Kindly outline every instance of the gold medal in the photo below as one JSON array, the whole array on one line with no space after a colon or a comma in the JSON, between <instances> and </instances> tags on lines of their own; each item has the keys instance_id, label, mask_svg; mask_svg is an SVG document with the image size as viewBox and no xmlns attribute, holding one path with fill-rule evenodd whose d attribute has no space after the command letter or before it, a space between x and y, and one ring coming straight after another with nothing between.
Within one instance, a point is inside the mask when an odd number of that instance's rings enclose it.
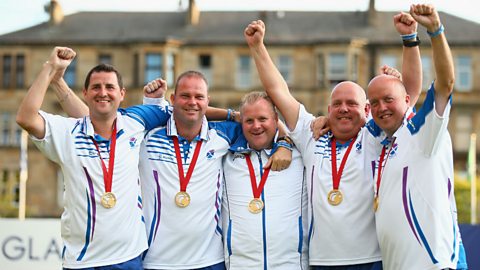
<instances>
[{"instance_id":1,"label":"gold medal","mask_svg":"<svg viewBox=\"0 0 480 270\"><path fill-rule=\"evenodd\" d=\"M175 201L175 203L178 207L183 208L187 207L190 203L190 199L191 201L189 194L186 192L181 191L176 194L174 199Z\"/></svg>"},{"instance_id":2,"label":"gold medal","mask_svg":"<svg viewBox=\"0 0 480 270\"><path fill-rule=\"evenodd\" d=\"M379 204L379 200L378 196L375 196L373 206L374 211L376 212L378 208Z\"/></svg>"},{"instance_id":3,"label":"gold medal","mask_svg":"<svg viewBox=\"0 0 480 270\"><path fill-rule=\"evenodd\" d=\"M108 208L113 208L116 204L116 198L114 194L115 193L109 192L105 192L101 197L101 205L105 208L110 209Z\"/></svg>"},{"instance_id":4,"label":"gold medal","mask_svg":"<svg viewBox=\"0 0 480 270\"><path fill-rule=\"evenodd\" d=\"M327 197L329 204L333 205L334 206L339 205L343 200L343 195L341 191L337 189L333 189L328 193Z\"/></svg>"},{"instance_id":5,"label":"gold medal","mask_svg":"<svg viewBox=\"0 0 480 270\"><path fill-rule=\"evenodd\" d=\"M264 208L264 204L262 200L258 198L255 198L251 200L248 206L249 211L254 214L258 214L258 213L262 212L263 208Z\"/></svg>"}]
</instances>

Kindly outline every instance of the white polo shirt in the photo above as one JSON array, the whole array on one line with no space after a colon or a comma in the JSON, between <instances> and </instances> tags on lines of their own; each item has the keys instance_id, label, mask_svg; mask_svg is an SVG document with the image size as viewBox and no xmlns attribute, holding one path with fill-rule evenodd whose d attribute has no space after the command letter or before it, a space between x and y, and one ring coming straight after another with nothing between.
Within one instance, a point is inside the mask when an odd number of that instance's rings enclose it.
<instances>
[{"instance_id":1,"label":"white polo shirt","mask_svg":"<svg viewBox=\"0 0 480 270\"><path fill-rule=\"evenodd\" d=\"M112 183L112 191L118 200L114 208L106 209L100 203L100 197L105 191L102 167L97 150L91 138L94 137L97 141L102 158L108 169L110 142L95 134L89 116L80 119L66 118L61 116L40 112L45 121L46 134L43 139L32 138L37 147L51 160L60 165L64 176L64 211L61 218L62 238L64 242L63 255L63 268L83 268L110 265L125 262L140 255L148 247L142 213L142 203L139 180L138 164L140 145L143 139L145 129L161 124L165 124L168 116L164 111L155 106L138 106L126 110L120 109L117 115L117 136L114 171Z\"/></svg>"},{"instance_id":2,"label":"white polo shirt","mask_svg":"<svg viewBox=\"0 0 480 270\"><path fill-rule=\"evenodd\" d=\"M223 175L222 158L226 155L230 145L242 131L239 123L229 122L209 122L204 118L200 135L195 138L191 143L178 135L173 115L165 127L152 130L147 136L141 151L142 159L140 166L144 212L147 228L149 248L144 255L144 269L194 269L213 265L224 261L222 238L222 230L220 217ZM184 208L180 208L175 204L174 197L180 190L180 182L172 136L178 136L184 171L185 175L190 165L194 150L199 140L203 141L194 171L186 189L191 198L190 205Z\"/></svg>"},{"instance_id":3,"label":"white polo shirt","mask_svg":"<svg viewBox=\"0 0 480 270\"><path fill-rule=\"evenodd\" d=\"M329 204L327 198L328 193L333 189L331 155L331 133L325 135L316 141L312 138L312 133L310 129L310 123L315 117L307 112L301 104L297 125L290 135L301 153L305 164L309 199L310 220L309 237L309 257L310 265L321 265L325 266L362 264L380 261L381 257L375 230L374 212L372 207L373 203L373 183L370 176L365 175L372 172L366 160L365 136L369 134L363 128L359 133L349 155L340 181L339 188L343 194L343 201L338 205L334 206ZM339 168L343 157L349 144L341 145L337 143L337 168Z\"/></svg>"},{"instance_id":4,"label":"white polo shirt","mask_svg":"<svg viewBox=\"0 0 480 270\"><path fill-rule=\"evenodd\" d=\"M382 253L384 269L440 269L449 268L456 269L459 258L459 248L461 240L456 219L453 184L453 157L451 140L447 128L451 105L450 100L442 117L435 110L433 83L421 108L415 116L409 120L405 118L403 124L393 135L394 141L393 148L383 132L371 121L367 126L377 141L377 155L382 150L382 143L389 146L385 153L385 157L379 191L379 205L376 215L377 232ZM379 155L371 159L376 161L375 179L377 179Z\"/></svg>"},{"instance_id":5,"label":"white polo shirt","mask_svg":"<svg viewBox=\"0 0 480 270\"><path fill-rule=\"evenodd\" d=\"M288 169L280 171L270 171L260 198L265 203L262 213L254 214L248 210L248 204L253 198L252 188L248 166L244 154L250 155L255 173L257 187L264 172L263 167L267 162L271 153L271 149L256 151L249 149L245 139L243 142L232 146L231 151L226 157L224 163L225 189L222 209L225 258L227 269L283 269L288 270L299 269L308 269L308 258L307 235L308 231L307 216L307 195L303 163L299 152L294 148L292 155L292 161Z\"/></svg>"}]
</instances>

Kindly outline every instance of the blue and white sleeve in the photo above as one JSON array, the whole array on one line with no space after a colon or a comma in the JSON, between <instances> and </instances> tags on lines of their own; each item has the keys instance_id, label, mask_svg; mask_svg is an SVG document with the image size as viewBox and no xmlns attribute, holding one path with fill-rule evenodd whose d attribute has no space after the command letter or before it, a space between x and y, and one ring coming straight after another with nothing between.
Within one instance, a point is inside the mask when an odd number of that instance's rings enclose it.
<instances>
[{"instance_id":1,"label":"blue and white sleeve","mask_svg":"<svg viewBox=\"0 0 480 270\"><path fill-rule=\"evenodd\" d=\"M156 127L165 126L167 122L171 115L171 111L166 107L160 107L156 105L135 105L137 106L132 106L125 109L118 110L123 114L125 114L141 123L148 131Z\"/></svg>"}]
</instances>

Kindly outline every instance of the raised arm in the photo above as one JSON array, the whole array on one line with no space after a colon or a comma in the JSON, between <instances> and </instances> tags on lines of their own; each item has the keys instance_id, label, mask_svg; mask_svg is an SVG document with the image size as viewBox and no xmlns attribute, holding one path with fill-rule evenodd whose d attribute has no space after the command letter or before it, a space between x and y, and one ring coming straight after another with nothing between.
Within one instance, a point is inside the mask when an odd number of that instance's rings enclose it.
<instances>
[{"instance_id":1,"label":"raised arm","mask_svg":"<svg viewBox=\"0 0 480 270\"><path fill-rule=\"evenodd\" d=\"M410 13L417 22L426 28L431 39L433 55L432 60L433 58L435 73L435 80L434 84L435 90L435 107L438 114L442 116L450 96L453 91L453 88L455 80L453 60L447 40L444 33L444 28L440 20L438 13L432 5L424 4L419 4L410 6Z\"/></svg>"},{"instance_id":2,"label":"raised arm","mask_svg":"<svg viewBox=\"0 0 480 270\"><path fill-rule=\"evenodd\" d=\"M260 79L266 92L272 99L274 103L282 114L286 122L287 126L290 130L294 129L298 120L298 116L300 105L291 94L289 91L288 86L281 74L273 62L263 42L265 34L265 25L263 21L259 20L250 23L246 28L244 32L244 36L250 49L253 58L255 62Z\"/></svg>"},{"instance_id":3,"label":"raised arm","mask_svg":"<svg viewBox=\"0 0 480 270\"><path fill-rule=\"evenodd\" d=\"M54 91L59 102L62 108L67 115L71 117L79 118L88 115L89 111L88 107L75 93L67 84L63 78L63 75L65 70L61 70L56 73L50 85Z\"/></svg>"},{"instance_id":4,"label":"raised arm","mask_svg":"<svg viewBox=\"0 0 480 270\"><path fill-rule=\"evenodd\" d=\"M397 31L402 37L404 45L403 48L402 71L403 79L403 83L410 98L410 106L415 106L421 92L422 84L422 66L419 47L418 44L419 44L417 36L417 23L411 15L407 13L402 12L394 16L394 25Z\"/></svg>"},{"instance_id":5,"label":"raised arm","mask_svg":"<svg viewBox=\"0 0 480 270\"><path fill-rule=\"evenodd\" d=\"M64 47L55 47L50 56L48 61L44 63L42 69L29 89L19 107L16 119L17 123L30 134L38 138L44 138L45 134L45 123L43 118L39 114L39 112L49 85L56 73L58 71L68 66L75 56L76 54L72 49Z\"/></svg>"}]
</instances>

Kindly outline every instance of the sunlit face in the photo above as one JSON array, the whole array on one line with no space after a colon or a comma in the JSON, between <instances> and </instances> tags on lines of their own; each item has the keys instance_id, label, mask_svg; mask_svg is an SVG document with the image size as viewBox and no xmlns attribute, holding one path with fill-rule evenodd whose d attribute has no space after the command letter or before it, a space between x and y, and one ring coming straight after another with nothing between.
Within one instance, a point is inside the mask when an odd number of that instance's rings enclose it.
<instances>
[{"instance_id":1,"label":"sunlit face","mask_svg":"<svg viewBox=\"0 0 480 270\"><path fill-rule=\"evenodd\" d=\"M392 76L381 75L373 78L368 87L368 96L371 108L372 116L375 122L381 129L385 131L388 136L392 136L401 125L405 114L409 105L409 97L406 93L405 89L400 81Z\"/></svg>"},{"instance_id":2,"label":"sunlit face","mask_svg":"<svg viewBox=\"0 0 480 270\"><path fill-rule=\"evenodd\" d=\"M186 76L179 81L177 85L174 94L170 96L173 107L174 116L176 122L180 122L184 126L190 126L201 123L207 109L209 101L207 85L203 79L197 76Z\"/></svg>"},{"instance_id":3,"label":"sunlit face","mask_svg":"<svg viewBox=\"0 0 480 270\"><path fill-rule=\"evenodd\" d=\"M352 82L342 82L335 87L332 92L330 104L328 108L328 120L334 136L339 139L348 140L354 137L365 123L369 108L366 103L366 99L364 91L360 86Z\"/></svg>"},{"instance_id":4,"label":"sunlit face","mask_svg":"<svg viewBox=\"0 0 480 270\"><path fill-rule=\"evenodd\" d=\"M125 89L120 89L117 77L114 72L95 72L91 74L90 82L87 89L83 90L84 99L90 111L90 115L94 117L110 117L116 114L121 102L124 100L125 93Z\"/></svg>"},{"instance_id":5,"label":"sunlit face","mask_svg":"<svg viewBox=\"0 0 480 270\"><path fill-rule=\"evenodd\" d=\"M252 104L245 104L241 110L241 120L243 133L249 144L250 148L257 150L268 149L272 147L273 140L276 133L278 116L273 110L271 104L264 99L260 99Z\"/></svg>"}]
</instances>

